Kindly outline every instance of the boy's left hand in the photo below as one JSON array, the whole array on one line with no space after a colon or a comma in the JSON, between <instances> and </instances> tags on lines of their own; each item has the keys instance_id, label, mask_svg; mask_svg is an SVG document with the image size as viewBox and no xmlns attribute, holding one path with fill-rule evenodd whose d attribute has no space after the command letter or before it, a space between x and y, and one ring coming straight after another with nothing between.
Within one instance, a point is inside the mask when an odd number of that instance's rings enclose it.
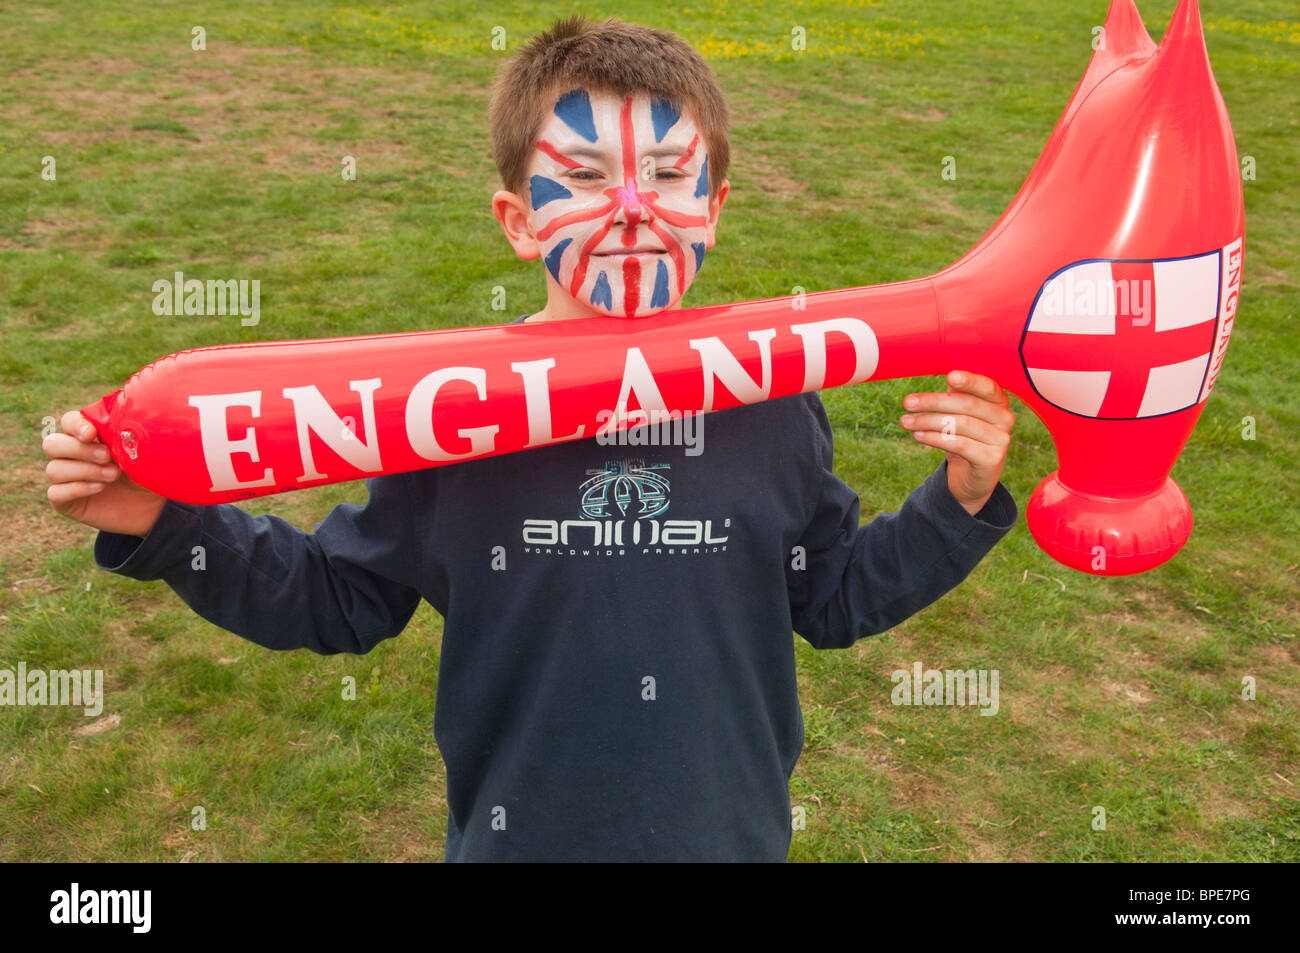
<instances>
[{"instance_id":1,"label":"boy's left hand","mask_svg":"<svg viewBox=\"0 0 1300 953\"><path fill-rule=\"evenodd\" d=\"M947 451L949 490L960 505L972 515L976 514L991 496L998 483L1015 419L1005 392L990 378L955 369L947 375L949 392L909 394L903 400L905 409L912 412L900 417L900 424L912 432L917 441Z\"/></svg>"}]
</instances>

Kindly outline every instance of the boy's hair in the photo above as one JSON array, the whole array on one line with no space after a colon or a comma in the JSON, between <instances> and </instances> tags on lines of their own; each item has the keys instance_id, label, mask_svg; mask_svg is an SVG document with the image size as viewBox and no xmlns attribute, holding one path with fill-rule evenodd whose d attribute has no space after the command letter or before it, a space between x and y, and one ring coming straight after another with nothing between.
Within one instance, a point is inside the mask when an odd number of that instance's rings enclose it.
<instances>
[{"instance_id":1,"label":"boy's hair","mask_svg":"<svg viewBox=\"0 0 1300 953\"><path fill-rule=\"evenodd\" d=\"M489 113L494 158L506 189L524 196L528 167L534 152L537 135L548 111L562 94L578 87L622 96L646 93L676 100L698 125L708 153L710 200L716 195L729 166L729 116L727 104L711 68L693 48L670 32L627 23L613 17L594 24L579 15L556 21L551 28L530 40L500 70L494 86Z\"/></svg>"}]
</instances>

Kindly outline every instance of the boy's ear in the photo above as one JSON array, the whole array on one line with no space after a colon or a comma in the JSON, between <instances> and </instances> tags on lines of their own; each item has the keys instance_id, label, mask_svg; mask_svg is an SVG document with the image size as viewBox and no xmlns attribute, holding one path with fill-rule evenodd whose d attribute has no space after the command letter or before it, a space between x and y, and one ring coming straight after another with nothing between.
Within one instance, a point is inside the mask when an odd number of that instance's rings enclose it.
<instances>
[{"instance_id":1,"label":"boy's ear","mask_svg":"<svg viewBox=\"0 0 1300 953\"><path fill-rule=\"evenodd\" d=\"M715 246L717 225L722 207L729 191L729 180L724 179L720 185L717 194L710 202L708 210L708 220L705 245L707 249L711 249Z\"/></svg>"},{"instance_id":2,"label":"boy's ear","mask_svg":"<svg viewBox=\"0 0 1300 953\"><path fill-rule=\"evenodd\" d=\"M500 190L494 193L492 200L492 212L500 223L508 240L521 260L532 260L541 256L540 247L529 222L530 213L524 199L516 193L504 190Z\"/></svg>"}]
</instances>

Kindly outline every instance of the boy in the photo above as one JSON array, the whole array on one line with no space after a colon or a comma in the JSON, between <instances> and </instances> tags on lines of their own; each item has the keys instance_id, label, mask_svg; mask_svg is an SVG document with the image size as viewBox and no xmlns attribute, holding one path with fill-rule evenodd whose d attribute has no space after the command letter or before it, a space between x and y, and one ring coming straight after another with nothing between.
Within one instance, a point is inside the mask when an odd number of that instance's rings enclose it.
<instances>
[{"instance_id":1,"label":"boy","mask_svg":"<svg viewBox=\"0 0 1300 953\"><path fill-rule=\"evenodd\" d=\"M709 414L706 452L692 456L679 447L614 448L585 439L423 471L369 479L369 503L337 505L309 536L273 516L252 517L234 505L193 506L160 499L120 477L75 411L45 443L55 509L102 530L95 543L96 565L136 579L164 579L197 613L267 648L360 653L401 632L424 597L445 617L434 732L448 770L447 860L785 860L791 836L788 782L804 741L790 631L819 647L843 647L900 622L959 583L1017 520L1016 504L998 480L1013 420L1003 392L988 378L953 373L948 394L909 395L903 425L949 456L900 509L858 528L858 496L832 473L832 435L818 394L804 394ZM524 321L562 320L602 314L638 319L678 306L713 240L727 188L727 111L710 68L677 36L612 20L597 25L572 17L535 38L501 71L491 109L494 154L506 188L493 196L493 210L519 257L544 260L547 306ZM189 571L194 545L208 547L207 571ZM937 434L945 415L955 423L955 437Z\"/></svg>"}]
</instances>

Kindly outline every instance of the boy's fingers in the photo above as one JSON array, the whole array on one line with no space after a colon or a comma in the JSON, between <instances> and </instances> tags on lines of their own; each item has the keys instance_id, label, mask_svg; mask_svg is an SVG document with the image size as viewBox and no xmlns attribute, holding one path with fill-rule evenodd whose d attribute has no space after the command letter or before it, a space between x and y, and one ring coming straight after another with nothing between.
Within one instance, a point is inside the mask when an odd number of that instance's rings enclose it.
<instances>
[{"instance_id":1,"label":"boy's fingers","mask_svg":"<svg viewBox=\"0 0 1300 953\"><path fill-rule=\"evenodd\" d=\"M64 432L71 435L84 442L97 441L97 435L94 426L77 410L67 412L62 416L60 424Z\"/></svg>"},{"instance_id":2,"label":"boy's fingers","mask_svg":"<svg viewBox=\"0 0 1300 953\"><path fill-rule=\"evenodd\" d=\"M83 442L66 433L54 433L46 437L41 444L42 449L50 458L84 460L105 463L111 462L111 457L107 447L99 441Z\"/></svg>"},{"instance_id":3,"label":"boy's fingers","mask_svg":"<svg viewBox=\"0 0 1300 953\"><path fill-rule=\"evenodd\" d=\"M937 432L915 432L914 437L917 441L959 456L976 468L987 469L1000 465L1003 458L1001 452L994 447L969 437L957 435L949 437Z\"/></svg>"},{"instance_id":4,"label":"boy's fingers","mask_svg":"<svg viewBox=\"0 0 1300 953\"><path fill-rule=\"evenodd\" d=\"M1006 395L995 381L986 376L958 370L954 370L947 375L947 381L950 386L979 397L999 403L1005 404L1009 402Z\"/></svg>"},{"instance_id":5,"label":"boy's fingers","mask_svg":"<svg viewBox=\"0 0 1300 953\"><path fill-rule=\"evenodd\" d=\"M997 447L1007 447L1010 442L1010 436L1007 430L1003 429L994 422L968 415L946 414L907 414L900 418L900 423L906 428L915 432L934 432L941 440L951 440L954 435L961 434L967 436L981 443Z\"/></svg>"},{"instance_id":6,"label":"boy's fingers","mask_svg":"<svg viewBox=\"0 0 1300 953\"><path fill-rule=\"evenodd\" d=\"M1014 424L1015 416L1006 404L994 402L966 392L942 393L928 393L909 395L904 401L905 410L947 414L962 414L983 420L1001 428L1009 429Z\"/></svg>"},{"instance_id":7,"label":"boy's fingers","mask_svg":"<svg viewBox=\"0 0 1300 953\"><path fill-rule=\"evenodd\" d=\"M53 459L45 466L45 472L51 483L60 484L81 481L111 481L117 478L120 472L116 467L68 459Z\"/></svg>"},{"instance_id":8,"label":"boy's fingers","mask_svg":"<svg viewBox=\"0 0 1300 953\"><path fill-rule=\"evenodd\" d=\"M99 492L104 489L104 484L95 482L84 482L52 483L47 489L47 497L51 504L57 505L70 502Z\"/></svg>"}]
</instances>

